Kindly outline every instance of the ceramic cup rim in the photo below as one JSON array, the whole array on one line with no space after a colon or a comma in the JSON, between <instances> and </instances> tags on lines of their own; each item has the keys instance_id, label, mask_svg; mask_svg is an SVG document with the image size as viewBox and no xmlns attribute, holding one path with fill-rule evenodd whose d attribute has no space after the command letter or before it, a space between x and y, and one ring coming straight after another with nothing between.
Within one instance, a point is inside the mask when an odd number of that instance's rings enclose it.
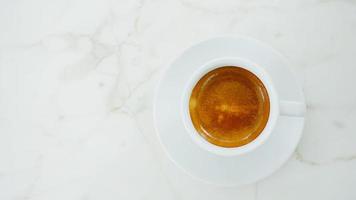
<instances>
[{"instance_id":1,"label":"ceramic cup rim","mask_svg":"<svg viewBox=\"0 0 356 200\"><path fill-rule=\"evenodd\" d=\"M274 128L279 115L279 100L278 95L271 79L267 72L259 65L247 59L236 57L223 57L211 60L199 67L197 69L187 82L182 96L181 111L181 116L185 128L193 141L204 150L208 151L217 155L224 156L232 156L245 154L254 150L263 144L270 136ZM270 113L266 125L259 136L249 143L242 146L229 148L218 146L209 142L199 134L193 125L189 111L189 100L193 89L197 82L208 72L223 66L236 66L248 70L260 79L266 88L270 102Z\"/></svg>"}]
</instances>

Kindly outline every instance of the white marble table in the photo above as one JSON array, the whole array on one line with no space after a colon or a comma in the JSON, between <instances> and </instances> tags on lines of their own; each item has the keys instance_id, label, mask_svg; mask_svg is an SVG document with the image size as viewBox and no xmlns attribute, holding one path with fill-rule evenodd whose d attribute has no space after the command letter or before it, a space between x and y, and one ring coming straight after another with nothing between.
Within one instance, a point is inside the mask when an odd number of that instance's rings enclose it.
<instances>
[{"instance_id":1,"label":"white marble table","mask_svg":"<svg viewBox=\"0 0 356 200\"><path fill-rule=\"evenodd\" d=\"M250 1L234 0L129 0L43 0L19 1L1 0L0 5L0 200L72 200L163 199L186 200L207 199L280 200L321 199L326 200L356 200L356 75L356 2L352 0L254 0ZM237 188L226 188L203 184L180 171L167 158L157 140L152 121L152 97L161 70L187 47L198 41L226 34L236 34L254 37L269 44L287 56L293 64L303 85L308 106L306 125L302 140L296 152L283 168L268 178L255 184Z\"/></svg>"}]
</instances>

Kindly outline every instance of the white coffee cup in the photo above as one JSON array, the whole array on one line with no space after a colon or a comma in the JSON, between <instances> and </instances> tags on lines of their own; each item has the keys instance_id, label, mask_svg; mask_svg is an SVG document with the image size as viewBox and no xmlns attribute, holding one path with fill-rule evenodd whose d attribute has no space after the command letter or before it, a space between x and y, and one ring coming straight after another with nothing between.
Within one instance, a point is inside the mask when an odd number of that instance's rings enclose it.
<instances>
[{"instance_id":1,"label":"white coffee cup","mask_svg":"<svg viewBox=\"0 0 356 200\"><path fill-rule=\"evenodd\" d=\"M292 116L296 117L300 116L304 116L305 110L305 105L298 102L284 101L280 100L277 92L269 75L262 67L251 61L245 59L234 57L225 57L212 60L199 68L192 76L185 87L185 91L182 97L181 114L185 128L193 141L198 145L205 150L219 155L228 156L241 155L252 151L263 144L269 137L273 131L277 120L280 115L285 116ZM237 66L245 69L256 75L263 83L268 92L270 103L270 114L267 123L265 127L258 137L248 144L238 147L231 148L221 147L213 144L209 142L200 135L194 127L189 112L189 100L193 89L197 82L208 72L223 66Z\"/></svg>"}]
</instances>

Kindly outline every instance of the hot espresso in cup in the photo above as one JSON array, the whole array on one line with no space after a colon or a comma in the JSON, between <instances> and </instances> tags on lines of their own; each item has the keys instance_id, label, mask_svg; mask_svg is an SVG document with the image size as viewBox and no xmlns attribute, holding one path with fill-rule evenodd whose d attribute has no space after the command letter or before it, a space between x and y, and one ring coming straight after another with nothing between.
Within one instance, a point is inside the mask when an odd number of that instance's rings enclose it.
<instances>
[{"instance_id":1,"label":"hot espresso in cup","mask_svg":"<svg viewBox=\"0 0 356 200\"><path fill-rule=\"evenodd\" d=\"M242 146L251 142L259 136L265 127L269 118L270 108L270 100L266 88L260 79L253 73L243 68L234 66L224 66L215 69L207 73L197 82L192 91L189 101L189 111L192 122L198 133L209 142L218 146L225 147L237 147Z\"/></svg>"}]
</instances>

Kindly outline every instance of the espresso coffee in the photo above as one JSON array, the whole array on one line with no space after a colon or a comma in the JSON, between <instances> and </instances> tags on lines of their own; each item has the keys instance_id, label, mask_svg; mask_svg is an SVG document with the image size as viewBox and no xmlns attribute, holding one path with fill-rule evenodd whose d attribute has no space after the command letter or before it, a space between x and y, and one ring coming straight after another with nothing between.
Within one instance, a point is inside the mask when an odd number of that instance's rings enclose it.
<instances>
[{"instance_id":1,"label":"espresso coffee","mask_svg":"<svg viewBox=\"0 0 356 200\"><path fill-rule=\"evenodd\" d=\"M218 146L225 147L238 147L249 143L258 137L266 126L269 117L270 109L270 103L268 93L262 81L255 75L251 72L243 68L234 66L224 66L215 69L204 75L197 83L193 89L189 101L189 111L192 122L197 132L209 142Z\"/></svg>"}]
</instances>

